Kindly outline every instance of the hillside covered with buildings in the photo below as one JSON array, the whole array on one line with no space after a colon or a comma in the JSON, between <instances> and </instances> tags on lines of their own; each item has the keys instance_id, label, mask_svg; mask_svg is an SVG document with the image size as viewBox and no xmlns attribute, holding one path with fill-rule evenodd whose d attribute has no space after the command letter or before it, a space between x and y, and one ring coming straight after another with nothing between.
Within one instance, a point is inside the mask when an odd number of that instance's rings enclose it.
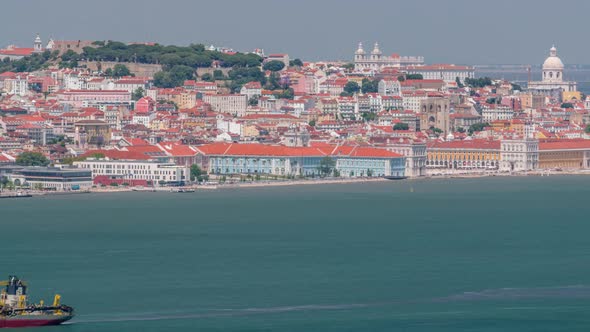
<instances>
[{"instance_id":1,"label":"hillside covered with buildings","mask_svg":"<svg viewBox=\"0 0 590 332\"><path fill-rule=\"evenodd\" d=\"M308 62L283 53L266 54L260 49L240 53L229 48L194 44L187 46L165 46L154 43L126 43L111 41L44 41L37 35L31 47L8 46L0 50L0 173L3 186L27 185L50 190L67 190L97 186L158 186L183 185L206 180L222 182L235 178L249 181L316 178L419 177L437 174L507 174L548 170L582 170L590 168L590 100L577 91L576 82L569 81L555 47L551 48L543 65L542 81L529 83L525 88L507 81L474 77L474 67L452 64L428 64L423 56L385 55L378 43L368 52L360 43L348 62L332 61Z\"/></svg>"}]
</instances>

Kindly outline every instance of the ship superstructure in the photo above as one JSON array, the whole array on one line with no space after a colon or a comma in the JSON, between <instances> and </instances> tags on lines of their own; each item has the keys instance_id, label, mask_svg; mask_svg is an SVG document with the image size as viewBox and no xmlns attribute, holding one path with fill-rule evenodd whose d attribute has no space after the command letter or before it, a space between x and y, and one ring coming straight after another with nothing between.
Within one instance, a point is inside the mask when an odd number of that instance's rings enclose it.
<instances>
[{"instance_id":1,"label":"ship superstructure","mask_svg":"<svg viewBox=\"0 0 590 332\"><path fill-rule=\"evenodd\" d=\"M0 294L0 328L7 327L27 327L36 326L57 325L69 320L73 317L74 313L73 308L61 304L61 296L57 293L51 306L46 306L42 300L37 304L33 303L29 303L27 291L28 287L26 283L15 276L9 276L9 279L0 283L0 287L4 287Z\"/></svg>"}]
</instances>

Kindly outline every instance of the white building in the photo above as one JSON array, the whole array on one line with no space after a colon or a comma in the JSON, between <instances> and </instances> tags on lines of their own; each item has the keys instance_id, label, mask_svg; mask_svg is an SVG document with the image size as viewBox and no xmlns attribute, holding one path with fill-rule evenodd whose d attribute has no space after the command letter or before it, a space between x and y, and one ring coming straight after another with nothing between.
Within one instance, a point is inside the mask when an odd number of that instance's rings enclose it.
<instances>
[{"instance_id":1,"label":"white building","mask_svg":"<svg viewBox=\"0 0 590 332\"><path fill-rule=\"evenodd\" d=\"M261 82L250 82L243 85L240 91L240 94L245 95L247 96L248 100L250 100L255 97L259 97L262 93L262 87L260 83Z\"/></svg>"},{"instance_id":2,"label":"white building","mask_svg":"<svg viewBox=\"0 0 590 332\"><path fill-rule=\"evenodd\" d=\"M46 189L60 191L87 189L91 188L93 183L92 181L91 172L85 169L69 168L43 167L29 167L20 170L11 178L15 179L19 179L22 184L27 184L36 189Z\"/></svg>"},{"instance_id":3,"label":"white building","mask_svg":"<svg viewBox=\"0 0 590 332\"><path fill-rule=\"evenodd\" d=\"M425 91L421 90L411 90L407 91L402 91L403 99L403 108L406 110L412 110L418 112L421 110L421 105L422 101L427 99L428 95Z\"/></svg>"},{"instance_id":4,"label":"white building","mask_svg":"<svg viewBox=\"0 0 590 332\"><path fill-rule=\"evenodd\" d=\"M17 74L14 79L6 79L5 84L10 87L9 92L9 94L17 95L22 97L27 95L29 91L28 84L27 75L21 74Z\"/></svg>"},{"instance_id":5,"label":"white building","mask_svg":"<svg viewBox=\"0 0 590 332\"><path fill-rule=\"evenodd\" d=\"M420 65L424 63L424 57L420 56L400 56L396 54L389 56L384 56L379 48L379 44L375 43L373 51L367 55L363 48L362 43L359 43L358 48L355 53L354 58L355 70L359 71L366 70L371 70L378 71L386 67L394 67L398 68L402 66L411 65Z\"/></svg>"},{"instance_id":6,"label":"white building","mask_svg":"<svg viewBox=\"0 0 590 332\"><path fill-rule=\"evenodd\" d=\"M79 90L87 90L88 88L87 83L86 85L85 80L80 77L80 73L78 71L70 70L66 70L63 74L63 83L64 89Z\"/></svg>"},{"instance_id":7,"label":"white building","mask_svg":"<svg viewBox=\"0 0 590 332\"><path fill-rule=\"evenodd\" d=\"M418 74L422 75L423 79L431 79L442 80L448 83L456 82L457 77L462 82L464 82L466 78L475 78L475 71L474 67L468 66L462 66L451 64L434 64L436 65L412 66L407 66L405 69L408 74Z\"/></svg>"},{"instance_id":8,"label":"white building","mask_svg":"<svg viewBox=\"0 0 590 332\"><path fill-rule=\"evenodd\" d=\"M216 125L217 129L225 133L238 135L243 136L243 121L238 121L233 118L226 118L220 114L216 118Z\"/></svg>"},{"instance_id":9,"label":"white building","mask_svg":"<svg viewBox=\"0 0 590 332\"><path fill-rule=\"evenodd\" d=\"M156 118L156 113L153 113L137 112L133 114L132 123L133 124L140 124L145 126L149 128L150 127L150 123Z\"/></svg>"},{"instance_id":10,"label":"white building","mask_svg":"<svg viewBox=\"0 0 590 332\"><path fill-rule=\"evenodd\" d=\"M494 104L492 105L487 105L482 108L482 119L486 122L494 121L499 120L511 120L514 116L514 110L507 106Z\"/></svg>"},{"instance_id":11,"label":"white building","mask_svg":"<svg viewBox=\"0 0 590 332\"><path fill-rule=\"evenodd\" d=\"M246 95L236 94L207 94L203 96L203 102L210 104L212 109L216 112L221 113L228 113L237 116L241 116L245 115L247 109L248 101Z\"/></svg>"},{"instance_id":12,"label":"white building","mask_svg":"<svg viewBox=\"0 0 590 332\"><path fill-rule=\"evenodd\" d=\"M110 85L107 89L118 90L125 90L131 93L133 93L140 88L145 91L150 87L150 83L149 79L143 78L128 77L124 77L112 83L112 88Z\"/></svg>"},{"instance_id":13,"label":"white building","mask_svg":"<svg viewBox=\"0 0 590 332\"><path fill-rule=\"evenodd\" d=\"M560 58L557 55L557 50L554 45L550 50L549 58L548 56L543 64L542 71L542 81L529 82L528 87L530 91L549 96L556 96L560 99L561 97L559 92L562 91L568 92L577 90L577 83L572 81L564 81L563 78L564 65ZM556 90L559 93L555 93Z\"/></svg>"},{"instance_id":14,"label":"white building","mask_svg":"<svg viewBox=\"0 0 590 332\"><path fill-rule=\"evenodd\" d=\"M539 162L539 144L538 140L530 138L524 139L514 139L504 140L501 142L500 163L500 171L508 172L519 171L527 171L537 169Z\"/></svg>"},{"instance_id":15,"label":"white building","mask_svg":"<svg viewBox=\"0 0 590 332\"><path fill-rule=\"evenodd\" d=\"M378 91L379 95L384 96L397 96L401 97L401 85L399 81L397 80L391 80L383 79L379 81L378 86Z\"/></svg>"},{"instance_id":16,"label":"white building","mask_svg":"<svg viewBox=\"0 0 590 332\"><path fill-rule=\"evenodd\" d=\"M395 137L392 141L387 143L387 150L403 155L406 159L405 169L406 171L405 175L409 177L418 177L425 176L426 174L427 148L425 143L419 142L414 142L411 140L400 138L399 137L397 143Z\"/></svg>"},{"instance_id":17,"label":"white building","mask_svg":"<svg viewBox=\"0 0 590 332\"><path fill-rule=\"evenodd\" d=\"M169 183L190 182L190 168L186 166L178 166L173 163L150 160L111 160L107 158L100 159L89 158L83 161L74 162L74 165L83 169L91 170L93 179L98 176L107 176L120 179L137 180L144 180L157 182L161 181Z\"/></svg>"}]
</instances>

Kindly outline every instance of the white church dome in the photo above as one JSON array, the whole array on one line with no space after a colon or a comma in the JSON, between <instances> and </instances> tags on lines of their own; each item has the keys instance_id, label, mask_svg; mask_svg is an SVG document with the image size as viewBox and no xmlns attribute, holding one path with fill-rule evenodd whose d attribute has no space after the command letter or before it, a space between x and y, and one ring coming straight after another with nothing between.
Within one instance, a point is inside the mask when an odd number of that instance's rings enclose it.
<instances>
[{"instance_id":1,"label":"white church dome","mask_svg":"<svg viewBox=\"0 0 590 332\"><path fill-rule=\"evenodd\" d=\"M359 42L357 52L356 50L355 54L365 54L365 52L363 48L362 42Z\"/></svg>"},{"instance_id":2,"label":"white church dome","mask_svg":"<svg viewBox=\"0 0 590 332\"><path fill-rule=\"evenodd\" d=\"M550 55L545 61L543 64L543 70L563 70L564 66L563 62L561 60L557 55L557 50L554 45L550 50Z\"/></svg>"}]
</instances>

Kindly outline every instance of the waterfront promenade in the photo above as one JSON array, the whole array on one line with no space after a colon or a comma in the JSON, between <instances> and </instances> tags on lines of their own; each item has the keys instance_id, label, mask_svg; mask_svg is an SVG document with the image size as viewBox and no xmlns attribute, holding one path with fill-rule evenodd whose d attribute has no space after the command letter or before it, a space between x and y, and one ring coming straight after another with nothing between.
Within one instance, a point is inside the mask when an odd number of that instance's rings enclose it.
<instances>
[{"instance_id":1,"label":"waterfront promenade","mask_svg":"<svg viewBox=\"0 0 590 332\"><path fill-rule=\"evenodd\" d=\"M510 173L493 171L460 171L434 172L423 177L415 178L409 178L398 180L389 180L381 177L365 178L326 178L286 180L280 180L240 181L239 179L229 180L224 183L220 183L212 181L206 184L196 184L180 187L172 187L160 186L156 187L98 186L93 187L87 190L75 191L51 191L29 190L5 190L0 193L0 198L11 197L24 197L54 195L72 195L90 193L109 193L142 192L181 193L186 190L195 191L206 191L241 188L278 187L293 186L351 184L408 181L427 181L433 179L449 179L472 178L499 177L541 177L586 175L590 175L590 170L537 170L539 171L517 172Z\"/></svg>"}]
</instances>

